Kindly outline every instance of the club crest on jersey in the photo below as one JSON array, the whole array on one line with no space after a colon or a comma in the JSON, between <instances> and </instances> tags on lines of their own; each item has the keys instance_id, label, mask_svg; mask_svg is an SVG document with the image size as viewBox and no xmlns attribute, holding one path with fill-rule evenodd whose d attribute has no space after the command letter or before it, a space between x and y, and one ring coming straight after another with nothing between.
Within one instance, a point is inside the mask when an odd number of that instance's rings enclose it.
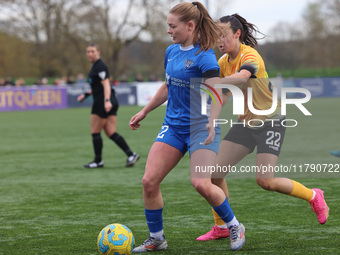
<instances>
[{"instance_id":1,"label":"club crest on jersey","mask_svg":"<svg viewBox=\"0 0 340 255\"><path fill-rule=\"evenodd\" d=\"M194 61L190 59L186 59L185 62L185 69L189 69L191 65L195 64L194 63Z\"/></svg>"}]
</instances>

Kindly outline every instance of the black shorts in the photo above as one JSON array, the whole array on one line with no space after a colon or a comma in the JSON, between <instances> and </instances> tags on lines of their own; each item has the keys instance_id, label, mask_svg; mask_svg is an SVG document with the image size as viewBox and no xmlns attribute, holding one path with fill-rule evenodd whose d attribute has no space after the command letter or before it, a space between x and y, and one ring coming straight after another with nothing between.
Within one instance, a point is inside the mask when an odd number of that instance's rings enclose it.
<instances>
[{"instance_id":1,"label":"black shorts","mask_svg":"<svg viewBox=\"0 0 340 255\"><path fill-rule=\"evenodd\" d=\"M281 121L285 119L281 119L280 121L275 121L274 124L271 122L267 122L261 127L256 129L245 127L241 124L233 125L223 140L230 141L244 146L249 148L251 154L257 145L257 154L262 153L266 153L273 154L279 156L284 138L285 134L285 126L281 126Z\"/></svg>"},{"instance_id":2,"label":"black shorts","mask_svg":"<svg viewBox=\"0 0 340 255\"><path fill-rule=\"evenodd\" d=\"M118 108L119 106L117 98L113 95L112 94L110 99L112 104L112 109L108 112L105 111L104 104L104 98L96 99L94 99L94 102L93 102L91 114L95 114L102 118L107 118L107 117L112 115L115 116L117 115Z\"/></svg>"}]
</instances>

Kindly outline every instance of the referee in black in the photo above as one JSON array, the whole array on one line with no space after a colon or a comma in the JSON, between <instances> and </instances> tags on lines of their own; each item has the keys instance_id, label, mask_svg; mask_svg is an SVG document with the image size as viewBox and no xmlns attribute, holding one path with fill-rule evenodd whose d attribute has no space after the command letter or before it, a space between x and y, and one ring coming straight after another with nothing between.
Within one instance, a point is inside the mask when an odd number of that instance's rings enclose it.
<instances>
[{"instance_id":1,"label":"referee in black","mask_svg":"<svg viewBox=\"0 0 340 255\"><path fill-rule=\"evenodd\" d=\"M88 92L78 96L77 101L82 102L87 97L92 94L93 98L93 104L91 114L91 132L95 156L94 161L84 165L85 168L96 168L103 167L104 163L102 159L102 152L103 144L101 136L101 131L104 129L106 135L112 140L126 153L127 157L126 167L133 166L139 158L139 154L131 151L124 138L116 132L117 120L117 112L119 105L115 96L115 92L111 85L109 78L109 72L107 67L100 57L100 47L96 44L89 44L86 49L86 54L90 62L93 64L88 76L88 79L92 89Z\"/></svg>"}]
</instances>

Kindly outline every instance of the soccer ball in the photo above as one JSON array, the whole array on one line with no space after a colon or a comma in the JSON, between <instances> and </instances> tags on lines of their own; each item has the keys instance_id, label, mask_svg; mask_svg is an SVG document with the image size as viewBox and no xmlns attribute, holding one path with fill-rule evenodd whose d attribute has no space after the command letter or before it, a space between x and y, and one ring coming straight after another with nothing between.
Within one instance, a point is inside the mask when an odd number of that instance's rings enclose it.
<instances>
[{"instance_id":1,"label":"soccer ball","mask_svg":"<svg viewBox=\"0 0 340 255\"><path fill-rule=\"evenodd\" d=\"M124 225L116 223L115 224L111 224L103 228L100 232L97 239L97 246L100 254L109 255L130 255L133 249L135 243L134 236L130 229Z\"/></svg>"}]
</instances>

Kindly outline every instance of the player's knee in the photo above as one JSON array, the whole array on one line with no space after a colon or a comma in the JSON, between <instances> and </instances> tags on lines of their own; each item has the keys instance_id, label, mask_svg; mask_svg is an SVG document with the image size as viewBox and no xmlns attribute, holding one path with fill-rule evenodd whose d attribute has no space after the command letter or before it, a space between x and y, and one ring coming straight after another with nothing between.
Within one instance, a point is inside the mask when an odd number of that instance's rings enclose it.
<instances>
[{"instance_id":1,"label":"player's knee","mask_svg":"<svg viewBox=\"0 0 340 255\"><path fill-rule=\"evenodd\" d=\"M207 188L207 183L205 181L201 181L204 179L200 179L198 178L196 179L192 179L191 182L193 186L198 192L204 196L204 194L206 194L208 190L207 191L208 186Z\"/></svg>"},{"instance_id":2,"label":"player's knee","mask_svg":"<svg viewBox=\"0 0 340 255\"><path fill-rule=\"evenodd\" d=\"M110 138L112 137L110 136L113 136L116 132L116 130L114 129L110 130L104 130L107 137Z\"/></svg>"},{"instance_id":3,"label":"player's knee","mask_svg":"<svg viewBox=\"0 0 340 255\"><path fill-rule=\"evenodd\" d=\"M259 186L264 189L270 191L274 191L275 189L274 185L275 185L274 179L270 178L257 178L256 181Z\"/></svg>"},{"instance_id":4,"label":"player's knee","mask_svg":"<svg viewBox=\"0 0 340 255\"><path fill-rule=\"evenodd\" d=\"M153 194L158 187L159 187L159 183L154 180L154 178L149 178L148 176L144 176L142 179L143 188L143 192L147 195Z\"/></svg>"}]
</instances>

